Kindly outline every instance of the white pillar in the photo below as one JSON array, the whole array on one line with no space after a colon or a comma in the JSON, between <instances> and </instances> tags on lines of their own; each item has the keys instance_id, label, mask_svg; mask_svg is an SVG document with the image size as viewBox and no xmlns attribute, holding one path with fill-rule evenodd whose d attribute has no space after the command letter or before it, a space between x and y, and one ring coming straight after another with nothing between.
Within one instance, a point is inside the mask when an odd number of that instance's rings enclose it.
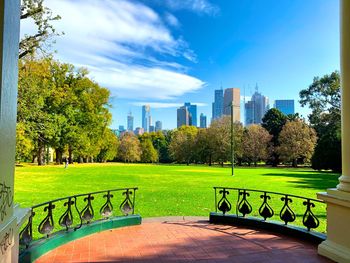
<instances>
[{"instance_id":1,"label":"white pillar","mask_svg":"<svg viewBox=\"0 0 350 263\"><path fill-rule=\"evenodd\" d=\"M319 193L318 197L327 203L327 240L319 244L318 253L339 262L350 262L350 0L341 0L340 11L340 15L341 19L340 23L341 43L341 71L342 105L342 175L339 179L339 183L336 189L328 189L326 193Z\"/></svg>"},{"instance_id":2,"label":"white pillar","mask_svg":"<svg viewBox=\"0 0 350 263\"><path fill-rule=\"evenodd\" d=\"M0 263L7 262L18 262L18 229L25 212L13 204L14 190L15 145L16 125L16 107L18 72L18 49L20 16L20 0L0 0Z\"/></svg>"}]
</instances>

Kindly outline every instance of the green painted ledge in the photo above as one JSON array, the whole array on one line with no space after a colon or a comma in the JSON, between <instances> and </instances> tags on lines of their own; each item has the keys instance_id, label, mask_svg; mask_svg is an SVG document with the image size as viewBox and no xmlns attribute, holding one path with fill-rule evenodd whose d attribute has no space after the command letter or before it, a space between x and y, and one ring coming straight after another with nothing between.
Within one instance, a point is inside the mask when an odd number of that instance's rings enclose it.
<instances>
[{"instance_id":1,"label":"green painted ledge","mask_svg":"<svg viewBox=\"0 0 350 263\"><path fill-rule=\"evenodd\" d=\"M50 251L58 247L67 243L86 236L103 231L107 230L121 227L137 225L141 224L142 220L140 215L131 215L124 217L116 217L105 220L96 221L92 223L84 225L79 229L75 231L61 231L54 234L48 238L43 238L33 242L28 249L22 252L19 256L19 262L24 263L33 262L41 256Z\"/></svg>"}]
</instances>

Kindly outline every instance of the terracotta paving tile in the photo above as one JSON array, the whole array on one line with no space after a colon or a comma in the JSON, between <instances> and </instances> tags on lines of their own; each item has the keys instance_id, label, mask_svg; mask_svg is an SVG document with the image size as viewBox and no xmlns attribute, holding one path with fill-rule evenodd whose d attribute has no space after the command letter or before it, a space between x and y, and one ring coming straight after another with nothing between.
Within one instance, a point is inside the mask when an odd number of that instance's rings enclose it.
<instances>
[{"instance_id":1,"label":"terracotta paving tile","mask_svg":"<svg viewBox=\"0 0 350 263\"><path fill-rule=\"evenodd\" d=\"M150 221L139 226L128 227L101 232L66 244L44 255L35 263L68 262L133 262L137 263L154 262L160 263L167 262L173 263L178 262L227 262L252 263L256 262L287 263L306 262L310 263L323 262L332 262L316 254L318 249L315 245L281 235L267 232L230 226L214 225L201 221L181 221Z\"/></svg>"}]
</instances>

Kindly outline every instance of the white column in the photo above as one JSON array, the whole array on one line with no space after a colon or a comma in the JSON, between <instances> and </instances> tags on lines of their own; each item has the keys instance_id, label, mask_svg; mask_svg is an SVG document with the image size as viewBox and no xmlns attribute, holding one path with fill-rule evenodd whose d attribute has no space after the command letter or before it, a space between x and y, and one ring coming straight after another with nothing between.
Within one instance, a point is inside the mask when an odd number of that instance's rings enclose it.
<instances>
[{"instance_id":1,"label":"white column","mask_svg":"<svg viewBox=\"0 0 350 263\"><path fill-rule=\"evenodd\" d=\"M326 193L318 193L318 197L327 203L327 240L320 244L318 250L319 254L323 255L338 262L350 262L350 0L341 0L340 9L340 15L341 19L340 23L341 45L341 71L342 115L342 175L339 179L339 183L336 189L328 189Z\"/></svg>"},{"instance_id":2,"label":"white column","mask_svg":"<svg viewBox=\"0 0 350 263\"><path fill-rule=\"evenodd\" d=\"M16 106L18 74L18 49L20 16L20 0L0 0L0 263L7 262L18 262L18 230L21 219L25 213L13 204L14 190L15 145L16 131Z\"/></svg>"}]
</instances>

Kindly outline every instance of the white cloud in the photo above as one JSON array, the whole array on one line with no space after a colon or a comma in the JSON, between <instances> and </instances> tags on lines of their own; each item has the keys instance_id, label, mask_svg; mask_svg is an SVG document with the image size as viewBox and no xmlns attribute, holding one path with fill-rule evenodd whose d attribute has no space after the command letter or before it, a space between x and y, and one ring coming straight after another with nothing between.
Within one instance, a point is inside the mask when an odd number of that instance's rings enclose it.
<instances>
[{"instance_id":1,"label":"white cloud","mask_svg":"<svg viewBox=\"0 0 350 263\"><path fill-rule=\"evenodd\" d=\"M213 15L217 15L220 11L219 7L211 3L207 0L183 0L179 1L171 0L165 0L165 3L171 8L175 10L180 10L184 9L185 10L189 10L200 14Z\"/></svg>"},{"instance_id":2,"label":"white cloud","mask_svg":"<svg viewBox=\"0 0 350 263\"><path fill-rule=\"evenodd\" d=\"M167 25L179 23L175 17L169 14L168 18L162 18L154 10L143 4L135 1L120 0L116 1L110 0L47 0L46 4L55 14L59 14L63 18L54 24L58 32L63 31L65 35L57 37L54 48L58 51L57 56L60 60L88 68L93 78L100 84L110 89L112 94L122 98L145 99L172 99L189 92L195 91L203 87L205 83L197 78L186 74L187 67L176 62L176 58L182 57L192 62L196 62L196 55L189 47L187 42L181 38L175 38ZM26 32L31 32L33 27L28 22L22 25L22 35Z\"/></svg>"},{"instance_id":3,"label":"white cloud","mask_svg":"<svg viewBox=\"0 0 350 263\"><path fill-rule=\"evenodd\" d=\"M132 103L132 105L137 106L150 105L151 108L175 108L180 107L184 105L184 103L173 103L155 102L134 102L136 103ZM205 106L207 106L207 104L205 103L190 103L196 105L200 107Z\"/></svg>"},{"instance_id":4,"label":"white cloud","mask_svg":"<svg viewBox=\"0 0 350 263\"><path fill-rule=\"evenodd\" d=\"M168 24L174 27L179 27L180 25L180 23L176 17L170 13L166 13L165 15L165 19Z\"/></svg>"}]
</instances>

